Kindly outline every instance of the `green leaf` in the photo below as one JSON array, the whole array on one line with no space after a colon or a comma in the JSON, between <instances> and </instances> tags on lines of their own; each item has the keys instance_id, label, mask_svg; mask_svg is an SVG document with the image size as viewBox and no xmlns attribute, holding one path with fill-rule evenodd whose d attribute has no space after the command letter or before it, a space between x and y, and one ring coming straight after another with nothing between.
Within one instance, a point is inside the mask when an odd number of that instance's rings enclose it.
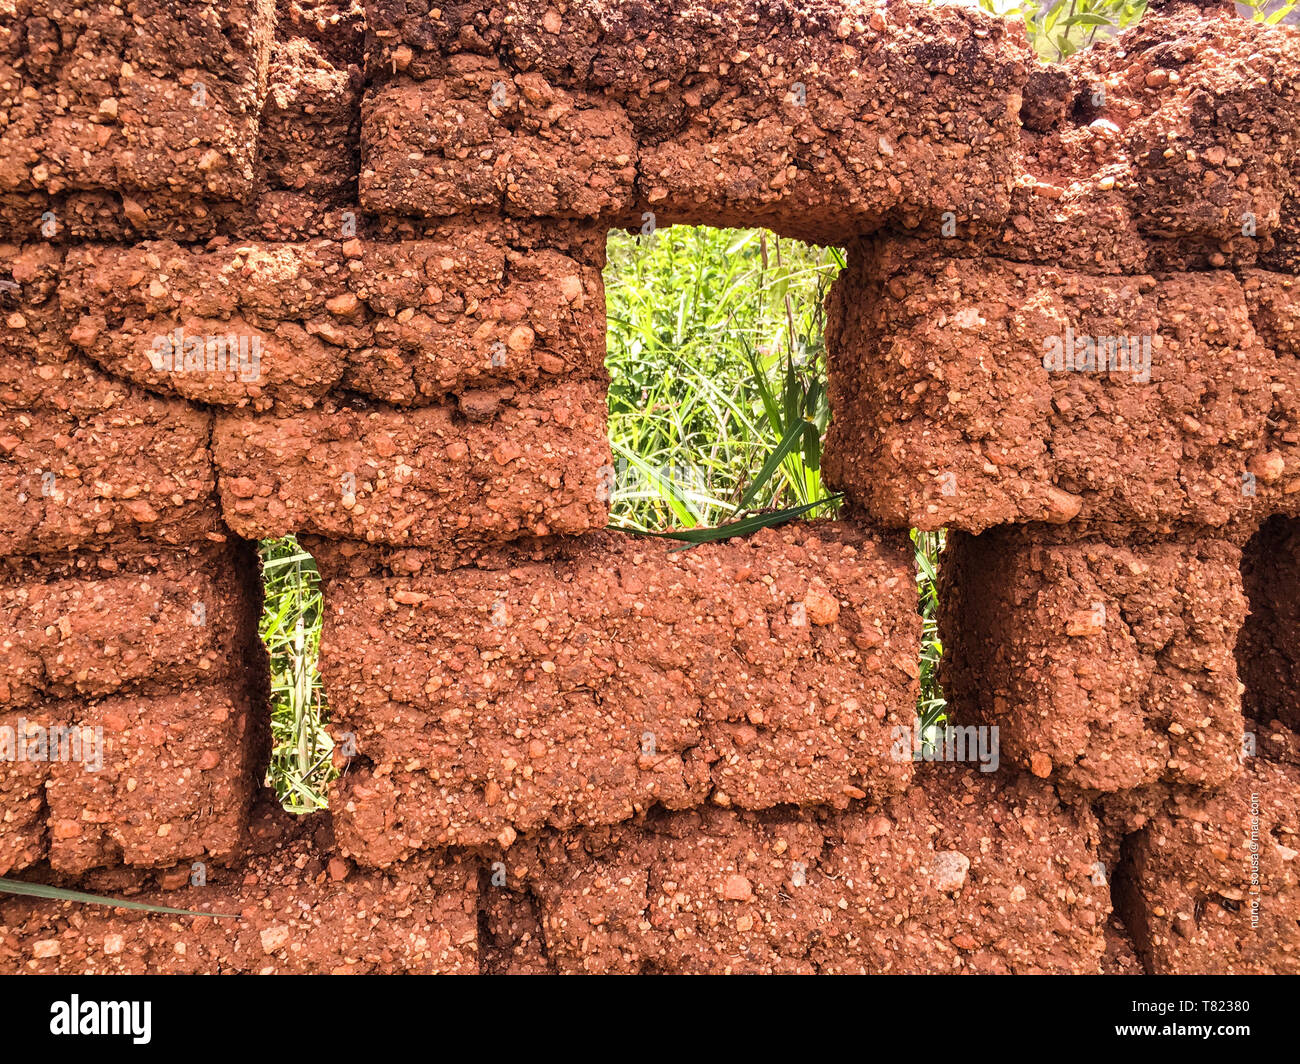
<instances>
[{"instance_id":1,"label":"green leaf","mask_svg":"<svg viewBox=\"0 0 1300 1064\"><path fill-rule=\"evenodd\" d=\"M770 454L758 473L742 495L737 509L743 510L747 509L771 479L779 466L805 432L806 422L796 419L778 445Z\"/></svg>"},{"instance_id":2,"label":"green leaf","mask_svg":"<svg viewBox=\"0 0 1300 1064\"><path fill-rule=\"evenodd\" d=\"M736 239L726 247L725 253L728 257L733 256L755 243L756 237L755 231L751 230L738 230Z\"/></svg>"},{"instance_id":3,"label":"green leaf","mask_svg":"<svg viewBox=\"0 0 1300 1064\"><path fill-rule=\"evenodd\" d=\"M821 454L821 434L825 429L814 421L807 421L804 427L802 456L804 464L809 470L819 470Z\"/></svg>"},{"instance_id":4,"label":"green leaf","mask_svg":"<svg viewBox=\"0 0 1300 1064\"><path fill-rule=\"evenodd\" d=\"M782 417L769 383L755 352L749 351L749 358L752 368L754 382L759 394L766 418L775 436L783 436L785 429Z\"/></svg>"},{"instance_id":5,"label":"green leaf","mask_svg":"<svg viewBox=\"0 0 1300 1064\"><path fill-rule=\"evenodd\" d=\"M665 532L651 532L611 527L618 531L640 536L677 540L693 545L747 535L767 527L772 527L785 523L814 509L842 499L842 494L835 494L803 505L748 517L737 521L711 527Z\"/></svg>"},{"instance_id":6,"label":"green leaf","mask_svg":"<svg viewBox=\"0 0 1300 1064\"><path fill-rule=\"evenodd\" d=\"M64 889L36 883L0 878L0 893L4 893L53 900L59 900L167 914L201 916L230 919L240 919L239 915L189 910L152 905Z\"/></svg>"},{"instance_id":7,"label":"green leaf","mask_svg":"<svg viewBox=\"0 0 1300 1064\"><path fill-rule=\"evenodd\" d=\"M309 553L301 552L289 556L271 559L264 562L263 567L264 572L270 572L292 564L306 562L311 563L310 569L315 569L314 559Z\"/></svg>"}]
</instances>

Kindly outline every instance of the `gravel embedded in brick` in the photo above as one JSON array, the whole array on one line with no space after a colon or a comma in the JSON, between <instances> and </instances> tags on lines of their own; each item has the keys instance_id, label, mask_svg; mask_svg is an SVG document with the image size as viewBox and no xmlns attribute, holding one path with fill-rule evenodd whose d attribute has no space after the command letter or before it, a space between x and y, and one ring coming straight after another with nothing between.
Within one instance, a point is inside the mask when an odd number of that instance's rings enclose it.
<instances>
[{"instance_id":1,"label":"gravel embedded in brick","mask_svg":"<svg viewBox=\"0 0 1300 1064\"><path fill-rule=\"evenodd\" d=\"M368 97L363 134L362 202L372 211L443 215L491 207L507 213L609 218L639 225L647 208L668 222L769 226L781 232L830 243L894 220L913 226L947 212L984 227L1005 219L1011 159L1017 139L1021 90L1033 60L1024 42L1004 22L954 8L937 10L910 2L867 10L836 0L797 0L772 6L737 0L719 4L512 0L504 5L468 4L430 10L372 5L369 66L378 82Z\"/></svg>"},{"instance_id":2,"label":"gravel embedded in brick","mask_svg":"<svg viewBox=\"0 0 1300 1064\"><path fill-rule=\"evenodd\" d=\"M829 344L834 419L826 444L826 476L889 527L981 529L1011 522L1123 523L1150 529L1224 525L1236 517L1258 512L1265 493L1288 500L1300 497L1300 455L1277 467L1270 417L1294 378L1294 360L1260 343L1240 281L1227 272L1113 278L987 259L942 257L936 247L886 240L852 250L848 272L831 295ZM1253 495L1244 491L1245 473L1259 468ZM1125 338L1126 362L1112 349L1116 338Z\"/></svg>"},{"instance_id":3,"label":"gravel embedded in brick","mask_svg":"<svg viewBox=\"0 0 1300 1064\"><path fill-rule=\"evenodd\" d=\"M469 974L478 972L477 867L461 858L438 855L422 857L384 873L356 869L333 854L327 825L318 818L294 824L279 810L261 816L254 824L254 851L240 868L207 867L205 885L194 885L189 865L160 875L143 892L133 891L128 900L196 911L235 915L238 919L158 914L5 896L0 902L0 973L142 974L240 973L245 974Z\"/></svg>"},{"instance_id":4,"label":"gravel embedded in brick","mask_svg":"<svg viewBox=\"0 0 1300 1064\"><path fill-rule=\"evenodd\" d=\"M223 514L231 529L249 539L300 531L384 543L431 547L461 541L501 541L533 535L583 532L606 524L610 451L606 433L603 389L596 382L576 381L514 396L489 395L480 407L476 397L461 398L460 409L440 405L409 410L358 404L278 417L225 414L217 416L212 452L220 473Z\"/></svg>"},{"instance_id":5,"label":"gravel embedded in brick","mask_svg":"<svg viewBox=\"0 0 1300 1064\"><path fill-rule=\"evenodd\" d=\"M1155 972L1299 970L1296 800L1293 519L1300 517L1299 30L1251 24L1224 0L1154 3L1138 25L1059 64L1039 64L1014 20L911 0L458 0L453 6L356 0L129 0L109 11L16 0L0 31L0 875L240 915L239 920L133 914L32 899L0 900L0 971L219 972ZM610 533L603 268L609 227L749 225L851 251L829 309L833 420L823 471L847 496L846 523L799 524L689 551ZM250 814L267 756L265 652L256 641L259 589L249 539L299 532L324 574L326 681L335 716L334 821ZM1002 769L914 763L899 747L916 710L919 622L908 527L951 529L941 591L946 695L958 725L999 727ZM1132 337L1151 365L1052 367L1051 341L1078 351ZM18 738L85 736L104 729L103 766L16 750ZM180 365L160 359L163 337L180 339Z\"/></svg>"},{"instance_id":6,"label":"gravel embedded in brick","mask_svg":"<svg viewBox=\"0 0 1300 1064\"><path fill-rule=\"evenodd\" d=\"M441 227L434 238L391 243L371 241L252 242L197 249L166 242L149 242L128 248L83 246L69 251L59 298L67 318L67 341L114 375L198 402L257 410L313 408L330 392L351 392L401 405L428 404L466 393L604 376L604 296L599 271L556 250L513 246L511 229L455 223ZM467 402L486 405L492 397L471 395Z\"/></svg>"},{"instance_id":7,"label":"gravel embedded in brick","mask_svg":"<svg viewBox=\"0 0 1300 1064\"><path fill-rule=\"evenodd\" d=\"M48 852L46 788L50 775L48 738L51 727L66 727L70 722L71 708L65 705L34 707L20 711L0 710L0 876L19 871L44 859ZM38 757L37 750L45 751Z\"/></svg>"},{"instance_id":8,"label":"gravel embedded in brick","mask_svg":"<svg viewBox=\"0 0 1300 1064\"><path fill-rule=\"evenodd\" d=\"M336 787L334 803L343 847L381 865L417 849L449 845L480 845L542 828L618 822L657 804L674 810L703 804L763 809L786 803L845 805L855 797L899 792L912 776L911 753L895 759L896 731L913 725L919 636L911 552L902 537L882 538L831 522L762 532L751 539L672 552L663 542L605 532L582 539L564 558L494 569L465 568L433 576L336 579L326 565L322 672L332 708L334 734L350 733L366 768L353 767Z\"/></svg>"},{"instance_id":9,"label":"gravel embedded in brick","mask_svg":"<svg viewBox=\"0 0 1300 1064\"><path fill-rule=\"evenodd\" d=\"M1262 723L1278 719L1292 729L1300 729L1300 649L1294 635L1300 631L1300 521L1280 517L1267 521L1243 549L1242 575L1250 612L1243 627L1237 647L1238 666L1244 686L1243 707L1247 717Z\"/></svg>"},{"instance_id":10,"label":"gravel embedded in brick","mask_svg":"<svg viewBox=\"0 0 1300 1064\"><path fill-rule=\"evenodd\" d=\"M1106 946L1104 929L1110 910L1109 890L1096 878L1095 823L1090 814L1062 806L1049 786L1029 777L990 777L963 767L926 766L909 792L879 804L858 803L841 813L792 810L758 813L710 809L653 816L642 823L546 835L505 855L511 885L536 897L549 959L560 972L810 973L1098 972Z\"/></svg>"},{"instance_id":11,"label":"gravel embedded in brick","mask_svg":"<svg viewBox=\"0 0 1300 1064\"><path fill-rule=\"evenodd\" d=\"M1182 789L1173 792L1135 835L1125 842L1125 880L1117 886L1117 904L1123 911L1138 952L1151 974L1300 974L1300 766L1259 756L1246 759L1243 773L1214 794Z\"/></svg>"},{"instance_id":12,"label":"gravel embedded in brick","mask_svg":"<svg viewBox=\"0 0 1300 1064\"><path fill-rule=\"evenodd\" d=\"M256 574L256 561L246 549L216 549L200 556L167 550L142 559L138 567L128 559L114 560L113 569L128 568L136 571L67 574L58 566L47 577L39 569L0 574L0 710L18 709L46 698L95 697L126 690L148 694L242 676L248 627L256 623L245 581Z\"/></svg>"},{"instance_id":13,"label":"gravel embedded in brick","mask_svg":"<svg viewBox=\"0 0 1300 1064\"><path fill-rule=\"evenodd\" d=\"M215 495L215 478L208 446L212 419L204 412L178 401L151 397L77 362L22 367L7 359L0 366L0 412L5 417L0 432L0 554L16 554L93 547L139 538L176 545L223 537ZM80 402L93 394L93 402Z\"/></svg>"},{"instance_id":14,"label":"gravel embedded in brick","mask_svg":"<svg viewBox=\"0 0 1300 1064\"><path fill-rule=\"evenodd\" d=\"M1033 527L992 530L979 536L952 533L941 560L940 631L947 658L942 668L944 690L959 722L998 726L1003 758L1029 771L1093 791L1115 791L1166 782L1220 787L1237 774L1243 727L1235 651L1247 606L1240 582L1241 551L1234 543L1209 538L1144 541L1092 539L1075 540L1062 531Z\"/></svg>"},{"instance_id":15,"label":"gravel embedded in brick","mask_svg":"<svg viewBox=\"0 0 1300 1064\"><path fill-rule=\"evenodd\" d=\"M49 862L58 871L73 873L116 864L164 866L197 858L227 862L237 857L244 842L250 804L260 781L266 755L264 719L254 715L250 695L233 688L197 687L182 693L145 698L113 696L102 700L71 704L69 716L76 727L102 729L102 768L85 761L61 761L51 766L47 792L50 838Z\"/></svg>"},{"instance_id":16,"label":"gravel embedded in brick","mask_svg":"<svg viewBox=\"0 0 1300 1064\"><path fill-rule=\"evenodd\" d=\"M0 31L0 230L35 235L47 210L53 212L61 239L72 226L83 236L92 233L203 236L213 231L215 205L249 198L253 187L259 111L275 24L275 5L264 0L204 0L180 5L160 0L133 0L122 8L50 5L42 0L16 0Z\"/></svg>"}]
</instances>

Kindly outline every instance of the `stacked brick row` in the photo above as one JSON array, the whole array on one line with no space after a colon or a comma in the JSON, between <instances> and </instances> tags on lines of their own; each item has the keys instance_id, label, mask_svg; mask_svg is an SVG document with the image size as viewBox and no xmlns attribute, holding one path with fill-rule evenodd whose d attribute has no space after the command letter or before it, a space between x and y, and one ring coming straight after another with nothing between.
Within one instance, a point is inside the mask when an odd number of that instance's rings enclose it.
<instances>
[{"instance_id":1,"label":"stacked brick row","mask_svg":"<svg viewBox=\"0 0 1300 1064\"><path fill-rule=\"evenodd\" d=\"M204 412L114 378L66 346L54 283L62 263L57 250L27 247L9 259L0 389L0 537L6 554L0 573L0 784L4 803L0 874L46 860L58 872L75 873L120 863L149 865L227 858L237 853L262 745L262 686L255 632L261 596L249 550L229 537L221 522L209 449L210 420Z\"/></svg>"},{"instance_id":2,"label":"stacked brick row","mask_svg":"<svg viewBox=\"0 0 1300 1064\"><path fill-rule=\"evenodd\" d=\"M1290 970L1295 965L1295 658L1276 628L1293 618L1296 456L1294 34L1172 14L1071 68L1038 68L1016 26L966 9L806 0L758 5L526 0L452 5L142 0L110 17L30 1L0 38L0 211L6 267L0 492L6 712L99 723L119 744L97 777L4 762L0 866L215 914L212 918L92 912L21 900L1 903L5 970L1100 972L1147 970ZM845 520L799 524L687 551L605 530L612 468L605 427L603 262L607 231L646 223L750 224L851 249L831 302L834 422L827 467L851 499ZM340 768L327 817L293 824L256 806L265 664L255 651L257 576L248 540L298 532L321 566L326 614L321 662ZM960 721L1000 727L1003 765L913 763L920 627L908 526L954 529L945 559L949 696ZM1165 337L1140 386L1045 372L1040 338L1061 331L1112 335L1120 326ZM1264 905L1273 935L1240 932L1242 793L1261 791ZM1257 755L1243 763L1236 641L1259 648L1243 672ZM1215 40L1230 62L1177 51L1187 33ZM1095 82L1106 84L1105 123L1087 114ZM1155 84L1149 52L1180 75ZM1255 213L1254 237L1234 237L1243 210Z\"/></svg>"},{"instance_id":3,"label":"stacked brick row","mask_svg":"<svg viewBox=\"0 0 1300 1064\"><path fill-rule=\"evenodd\" d=\"M1118 43L1031 79L1019 200L997 253L878 239L857 260L873 309L838 303L842 402L862 415L841 422L832 461L841 480L860 485L863 508L884 520L955 529L943 560L942 623L947 693L969 720L999 727L1006 759L1098 813L1117 906L1148 972L1300 972L1296 734L1296 535L1300 522L1300 309L1294 220L1300 186L1295 35L1262 33L1244 21L1183 11L1149 19Z\"/></svg>"},{"instance_id":4,"label":"stacked brick row","mask_svg":"<svg viewBox=\"0 0 1300 1064\"><path fill-rule=\"evenodd\" d=\"M124 10L19 2L0 16L0 492L0 876L64 885L133 889L154 873L171 883L202 882L210 869L241 862L267 759L267 666L257 632L262 595L254 548L231 533L223 519L212 447L213 409L122 370L98 338L121 290L155 291L165 282L149 246L135 248L148 259L97 294L96 315L81 314L74 293L99 257L121 253L151 225L144 204L184 237L223 204L239 199L253 171L256 117L275 18L268 5L133 5ZM6 968L11 966L13 936L6 927Z\"/></svg>"}]
</instances>

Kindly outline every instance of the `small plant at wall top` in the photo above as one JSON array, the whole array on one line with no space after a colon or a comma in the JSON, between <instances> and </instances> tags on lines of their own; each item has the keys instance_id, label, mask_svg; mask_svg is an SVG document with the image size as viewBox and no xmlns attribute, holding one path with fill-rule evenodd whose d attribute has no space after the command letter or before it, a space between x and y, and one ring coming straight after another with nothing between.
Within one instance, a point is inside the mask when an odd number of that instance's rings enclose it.
<instances>
[{"instance_id":1,"label":"small plant at wall top","mask_svg":"<svg viewBox=\"0 0 1300 1064\"><path fill-rule=\"evenodd\" d=\"M1001 17L1019 17L1024 20L1029 41L1044 60L1060 61L1102 39L1126 30L1139 22L1147 8L1147 0L976 0L972 1L983 10ZM1298 0L1238 0L1236 5L1239 13L1252 21L1276 26L1296 10Z\"/></svg>"},{"instance_id":2,"label":"small plant at wall top","mask_svg":"<svg viewBox=\"0 0 1300 1064\"><path fill-rule=\"evenodd\" d=\"M1297 6L1300 0L1237 0L1237 10L1252 21L1272 26L1281 24L1284 20L1290 24L1300 24L1300 10Z\"/></svg>"},{"instance_id":3,"label":"small plant at wall top","mask_svg":"<svg viewBox=\"0 0 1300 1064\"><path fill-rule=\"evenodd\" d=\"M1120 32L1137 23L1146 10L1147 0L1048 0L1040 3L1036 0L976 0L982 10L1003 17L1019 17L1024 20L1028 38L1042 59L1058 62L1091 45L1097 40Z\"/></svg>"},{"instance_id":4,"label":"small plant at wall top","mask_svg":"<svg viewBox=\"0 0 1300 1064\"><path fill-rule=\"evenodd\" d=\"M293 813L308 813L327 807L327 785L335 775L332 762L333 743L325 727L327 711L317 665L322 619L322 597L316 563L292 536L261 542L265 602L259 633L270 655L272 755L267 780L285 809Z\"/></svg>"}]
</instances>

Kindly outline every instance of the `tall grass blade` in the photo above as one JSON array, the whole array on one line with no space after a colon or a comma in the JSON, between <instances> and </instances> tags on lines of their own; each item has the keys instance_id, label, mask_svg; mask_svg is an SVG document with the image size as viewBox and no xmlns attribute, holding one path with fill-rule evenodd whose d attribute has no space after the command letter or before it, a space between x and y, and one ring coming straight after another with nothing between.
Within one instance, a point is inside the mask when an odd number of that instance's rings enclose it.
<instances>
[{"instance_id":1,"label":"tall grass blade","mask_svg":"<svg viewBox=\"0 0 1300 1064\"><path fill-rule=\"evenodd\" d=\"M166 914L197 916L231 919L240 919L238 915L175 908L153 905L75 891L36 883L0 878L0 893L54 900L58 900Z\"/></svg>"}]
</instances>

